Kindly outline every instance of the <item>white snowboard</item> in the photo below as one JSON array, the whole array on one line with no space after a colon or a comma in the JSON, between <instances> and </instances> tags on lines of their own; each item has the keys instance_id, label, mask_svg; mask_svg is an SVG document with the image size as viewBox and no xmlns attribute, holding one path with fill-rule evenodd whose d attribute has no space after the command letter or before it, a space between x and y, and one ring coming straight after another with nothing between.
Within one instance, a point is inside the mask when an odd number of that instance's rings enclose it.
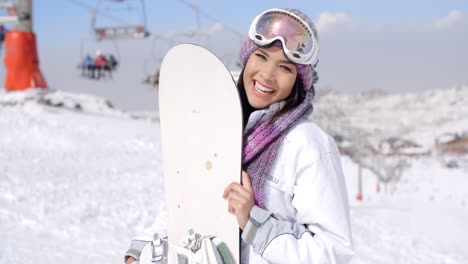
<instances>
[{"instance_id":1,"label":"white snowboard","mask_svg":"<svg viewBox=\"0 0 468 264\"><path fill-rule=\"evenodd\" d=\"M159 103L162 144L168 216L168 235L170 243L177 244L188 235L189 230L206 235L215 235L226 243L237 263L239 263L239 229L235 217L227 211L227 202L222 196L224 189L233 181L239 182L241 173L242 127L242 109L236 86L230 73L222 62L208 50L193 44L183 44L170 49L161 65Z\"/></svg>"}]
</instances>

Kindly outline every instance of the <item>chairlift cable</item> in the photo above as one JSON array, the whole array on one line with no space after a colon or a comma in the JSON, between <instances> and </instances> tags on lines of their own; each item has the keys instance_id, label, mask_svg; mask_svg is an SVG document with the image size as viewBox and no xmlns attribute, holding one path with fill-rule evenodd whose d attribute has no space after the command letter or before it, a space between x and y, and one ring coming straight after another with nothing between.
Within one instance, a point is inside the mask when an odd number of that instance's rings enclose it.
<instances>
[{"instance_id":1,"label":"chairlift cable","mask_svg":"<svg viewBox=\"0 0 468 264\"><path fill-rule=\"evenodd\" d=\"M118 41L114 40L112 42L114 46L114 50L115 49L118 60L120 61L121 57L120 55L120 51L118 47L117 42Z\"/></svg>"},{"instance_id":2,"label":"chairlift cable","mask_svg":"<svg viewBox=\"0 0 468 264\"><path fill-rule=\"evenodd\" d=\"M127 22L119 18L117 18L108 14L105 13L105 12L94 7L91 7L77 0L67 0L70 2L78 6L87 10L91 13L93 14L93 19L98 14L103 17L107 18L114 21L115 22L123 24L128 24Z\"/></svg>"},{"instance_id":3,"label":"chairlift cable","mask_svg":"<svg viewBox=\"0 0 468 264\"><path fill-rule=\"evenodd\" d=\"M143 26L144 24L145 29L147 29L147 21L146 10L145 1L143 0L141 0L142 8Z\"/></svg>"},{"instance_id":4,"label":"chairlift cable","mask_svg":"<svg viewBox=\"0 0 468 264\"><path fill-rule=\"evenodd\" d=\"M232 32L238 35L239 37L243 38L246 36L245 35L234 28L228 25L227 25L221 20L209 14L201 9L196 5L185 0L178 0L178 1L187 6L193 9L197 9L197 12L202 15L206 18L212 21L220 23L227 29Z\"/></svg>"},{"instance_id":5,"label":"chairlift cable","mask_svg":"<svg viewBox=\"0 0 468 264\"><path fill-rule=\"evenodd\" d=\"M92 28L93 30L96 26L95 24L96 20L96 16L99 14L100 15L102 16L103 15L98 13L100 13L104 12L99 9L100 4L101 5L102 0L98 0L98 2L95 8L92 9L93 18L92 19ZM125 20L108 15L106 15L103 17L110 18L115 22L126 25L129 24ZM75 1L77 0L73 0L71 1Z\"/></svg>"}]
</instances>

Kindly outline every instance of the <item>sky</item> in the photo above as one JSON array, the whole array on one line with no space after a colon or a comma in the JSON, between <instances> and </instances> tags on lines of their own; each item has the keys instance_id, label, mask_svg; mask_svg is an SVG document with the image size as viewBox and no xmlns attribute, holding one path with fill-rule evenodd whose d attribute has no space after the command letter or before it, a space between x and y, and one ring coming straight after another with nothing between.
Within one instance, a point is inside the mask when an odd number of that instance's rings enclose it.
<instances>
[{"instance_id":1,"label":"sky","mask_svg":"<svg viewBox=\"0 0 468 264\"><path fill-rule=\"evenodd\" d=\"M207 47L220 57L230 69L236 70L237 53L241 42L247 35L248 28L253 18L265 9L276 7L291 7L299 9L310 16L318 28L320 41L320 62L317 69L320 79L316 89L332 88L339 91L351 93L376 89L392 92L418 91L448 88L468 83L468 30L468 1L449 0L445 1L415 0L401 1L371 0L301 1L297 0L249 1L199 0L175 1L143 0L146 12L142 12L141 0L128 0L120 4L91 0L35 0L34 5L34 29L37 37L40 67L51 89L95 94L109 99L119 108L134 111L157 110L157 92L149 86L142 84L142 80L157 69L165 53L172 45L182 42L195 42ZM124 40L116 42L97 42L91 35L91 18L93 9L97 10L96 25L103 25L143 23L145 15L150 37L140 40ZM117 55L121 65L111 80L94 81L81 78L77 66L84 55L93 54L98 50ZM204 34L193 38L181 37L181 33L196 30L196 15L187 3L196 3L203 14L200 19L200 31ZM0 65L0 81L4 81L5 67Z\"/></svg>"}]
</instances>

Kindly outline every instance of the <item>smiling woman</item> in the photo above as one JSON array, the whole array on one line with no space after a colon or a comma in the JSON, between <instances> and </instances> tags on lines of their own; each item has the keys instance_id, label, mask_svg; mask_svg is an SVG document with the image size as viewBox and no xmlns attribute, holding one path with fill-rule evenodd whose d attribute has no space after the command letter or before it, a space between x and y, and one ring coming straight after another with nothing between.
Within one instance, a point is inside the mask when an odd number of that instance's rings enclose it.
<instances>
[{"instance_id":1,"label":"smiling woman","mask_svg":"<svg viewBox=\"0 0 468 264\"><path fill-rule=\"evenodd\" d=\"M224 188L223 196L228 202L228 211L233 214L242 232L241 253L241 263L348 263L353 255L348 199L339 153L334 140L308 119L313 109L312 102L315 92L314 86L318 79L316 70L318 51L318 37L314 25L304 13L294 9L270 9L257 16L250 27L249 38L242 43L238 59L243 66L237 86L242 101L244 125L242 165L242 182L233 182ZM127 264L136 259L142 246L135 240L127 252Z\"/></svg>"},{"instance_id":2,"label":"smiling woman","mask_svg":"<svg viewBox=\"0 0 468 264\"><path fill-rule=\"evenodd\" d=\"M240 62L245 65L239 77L238 89L243 100L245 129L244 139L243 167L244 171L242 184L233 182L225 189L225 196L229 202L229 210L236 216L239 226L243 230L242 239L241 263L348 263L353 255L347 194L338 151L334 140L308 119L313 109L312 102L315 92L314 85L318 79L316 70L318 51L318 38L314 25L304 13L294 9L270 9L257 16L250 27L249 38L243 42L239 55Z\"/></svg>"}]
</instances>

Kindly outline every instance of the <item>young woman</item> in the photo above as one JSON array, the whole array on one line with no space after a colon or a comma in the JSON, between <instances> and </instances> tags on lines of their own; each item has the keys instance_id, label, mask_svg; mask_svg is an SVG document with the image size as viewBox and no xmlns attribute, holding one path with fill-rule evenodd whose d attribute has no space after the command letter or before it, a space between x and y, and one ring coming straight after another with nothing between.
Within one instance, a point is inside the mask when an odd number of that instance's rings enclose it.
<instances>
[{"instance_id":1,"label":"young woman","mask_svg":"<svg viewBox=\"0 0 468 264\"><path fill-rule=\"evenodd\" d=\"M228 210L236 216L239 226L242 230L241 263L348 263L353 255L347 193L338 150L333 139L308 119L313 109L314 85L318 79L316 71L318 49L317 32L309 18L300 11L292 9L271 9L262 13L255 18L249 30L249 39L243 42L239 55L240 61L244 66L239 79L238 87L243 99L245 121L242 184L233 182L224 190L224 196L228 201Z\"/></svg>"},{"instance_id":2,"label":"young woman","mask_svg":"<svg viewBox=\"0 0 468 264\"><path fill-rule=\"evenodd\" d=\"M242 231L241 263L348 263L353 255L347 194L338 150L333 139L308 119L313 109L314 85L318 79L315 69L317 64L318 48L317 32L309 18L298 10L290 9L270 9L257 16L252 23L249 32L249 38L243 42L239 55L240 61L244 66L239 78L238 87L243 103L245 131L244 138L242 185L234 181L224 191L224 196L228 203L228 210L235 215ZM135 240L127 253L129 263L135 259L129 256L137 256L144 245Z\"/></svg>"}]
</instances>

